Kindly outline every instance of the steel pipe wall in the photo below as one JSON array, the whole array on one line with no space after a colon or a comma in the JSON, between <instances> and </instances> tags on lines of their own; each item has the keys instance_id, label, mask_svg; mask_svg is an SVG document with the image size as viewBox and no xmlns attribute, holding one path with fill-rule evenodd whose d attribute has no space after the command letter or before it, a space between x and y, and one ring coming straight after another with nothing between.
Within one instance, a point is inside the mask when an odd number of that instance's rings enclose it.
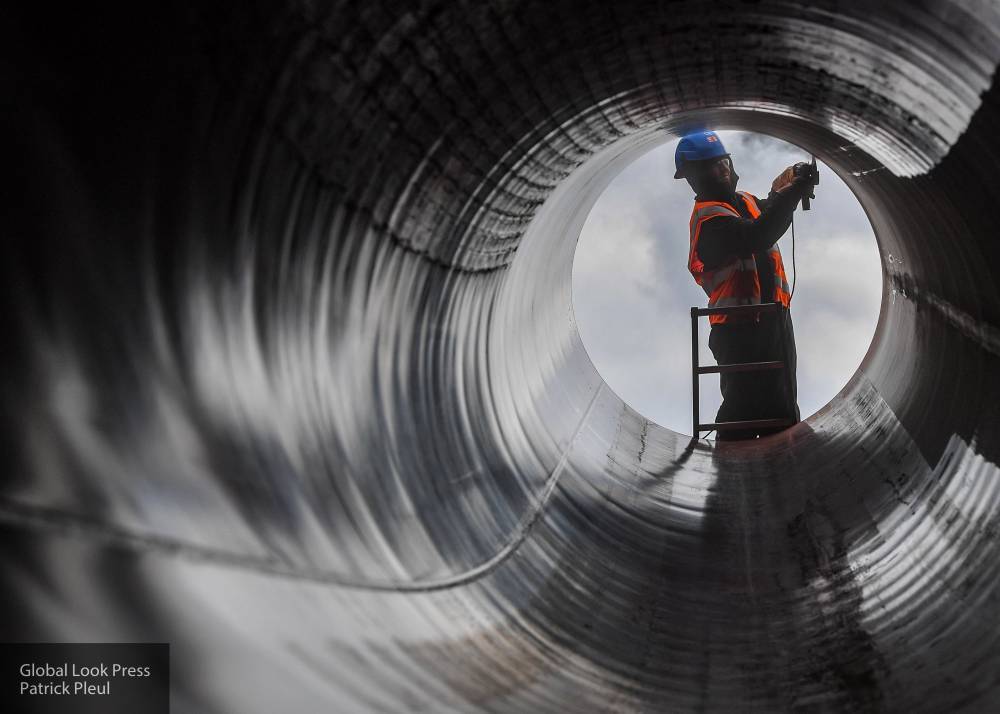
<instances>
[{"instance_id":1,"label":"steel pipe wall","mask_svg":"<svg viewBox=\"0 0 1000 714\"><path fill-rule=\"evenodd\" d=\"M11 110L4 113L14 171L4 266L4 484L0 502L5 641L170 641L174 712L365 711L990 711L1000 706L1000 541L1000 295L995 278L999 101L1000 7L992 3L732 2L386 2L374 3L262 2L252 6L171 8L157 16L102 8L71 18L20 10L6 30ZM694 441L642 419L603 384L578 338L570 298L572 254L585 214L608 181L640 153L695 125L765 131L813 151L849 184L873 222L883 259L884 297L876 339L854 378L824 410L781 435L743 444Z\"/></svg>"}]
</instances>

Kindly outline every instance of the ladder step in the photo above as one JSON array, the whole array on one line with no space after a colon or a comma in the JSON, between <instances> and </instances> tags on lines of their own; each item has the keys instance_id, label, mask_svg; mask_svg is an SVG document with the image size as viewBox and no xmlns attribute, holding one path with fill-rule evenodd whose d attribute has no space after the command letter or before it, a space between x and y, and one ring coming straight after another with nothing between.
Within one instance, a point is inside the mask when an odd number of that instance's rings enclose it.
<instances>
[{"instance_id":1,"label":"ladder step","mask_svg":"<svg viewBox=\"0 0 1000 714\"><path fill-rule=\"evenodd\" d=\"M734 364L698 367L697 374L742 372L763 370L780 369L784 369L784 362L780 361L767 361L763 362L743 363Z\"/></svg>"},{"instance_id":2,"label":"ladder step","mask_svg":"<svg viewBox=\"0 0 1000 714\"><path fill-rule=\"evenodd\" d=\"M741 315L759 313L775 312L784 306L778 303L765 303L761 304L707 308L700 308L692 307L691 312L693 317L698 316L706 316L722 314L731 315Z\"/></svg>"},{"instance_id":3,"label":"ladder step","mask_svg":"<svg viewBox=\"0 0 1000 714\"><path fill-rule=\"evenodd\" d=\"M713 430L718 431L755 428L761 428L784 427L792 425L793 422L789 419L761 419L759 420L751 420L715 423L699 424L697 428L698 432L711 431Z\"/></svg>"}]
</instances>

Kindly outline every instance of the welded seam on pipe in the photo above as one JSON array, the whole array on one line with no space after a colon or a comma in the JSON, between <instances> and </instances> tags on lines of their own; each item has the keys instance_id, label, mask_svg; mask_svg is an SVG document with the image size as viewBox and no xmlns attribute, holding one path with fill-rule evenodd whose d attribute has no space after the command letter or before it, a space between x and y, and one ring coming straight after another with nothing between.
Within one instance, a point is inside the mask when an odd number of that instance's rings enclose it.
<instances>
[{"instance_id":1,"label":"welded seam on pipe","mask_svg":"<svg viewBox=\"0 0 1000 714\"><path fill-rule=\"evenodd\" d=\"M978 319L931 291L922 289L908 276L897 274L890 274L890 279L896 287L892 288L893 298L898 295L905 299L910 299L934 309L954 328L964 336L995 356L1000 356L1000 329L982 320Z\"/></svg>"},{"instance_id":2,"label":"welded seam on pipe","mask_svg":"<svg viewBox=\"0 0 1000 714\"><path fill-rule=\"evenodd\" d=\"M522 518L510 540L493 556L480 564L453 576L420 581L379 583L353 580L331 571L295 567L284 564L275 559L244 554L194 544L168 537L139 532L63 510L28 504L0 497L0 523L23 529L70 537L86 537L139 553L155 552L198 562L253 571L260 574L333 585L349 589L392 592L427 592L447 589L468 584L488 575L514 554L524 542L545 508L568 462L570 453L605 387L603 381L596 390L559 459L547 478L538 501Z\"/></svg>"}]
</instances>

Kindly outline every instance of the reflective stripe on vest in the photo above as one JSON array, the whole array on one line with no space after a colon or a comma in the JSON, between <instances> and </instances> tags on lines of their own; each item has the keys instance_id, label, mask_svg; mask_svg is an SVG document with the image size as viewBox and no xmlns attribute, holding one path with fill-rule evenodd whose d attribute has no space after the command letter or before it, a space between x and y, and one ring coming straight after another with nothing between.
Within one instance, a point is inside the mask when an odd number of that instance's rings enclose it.
<instances>
[{"instance_id":1,"label":"reflective stripe on vest","mask_svg":"<svg viewBox=\"0 0 1000 714\"><path fill-rule=\"evenodd\" d=\"M696 202L689 225L690 233L689 270L697 283L702 287L708 297L708 307L716 307L761 304L761 288L754 258L740 258L734 255L730 261L715 270L707 270L697 255L697 246L703 222L720 216L741 217L738 211L727 202ZM775 244L766 253L771 262L774 275L774 299L788 308L790 301L790 292L779 249ZM744 192L738 192L753 219L759 218L760 212L753 196ZM727 323L727 315L711 315L710 324Z\"/></svg>"}]
</instances>

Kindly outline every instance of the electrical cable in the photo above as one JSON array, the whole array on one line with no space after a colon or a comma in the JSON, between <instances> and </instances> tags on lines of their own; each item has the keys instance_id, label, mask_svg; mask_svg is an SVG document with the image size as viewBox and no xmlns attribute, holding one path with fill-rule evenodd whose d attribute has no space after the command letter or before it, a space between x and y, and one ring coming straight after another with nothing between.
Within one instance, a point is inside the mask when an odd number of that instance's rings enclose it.
<instances>
[{"instance_id":1,"label":"electrical cable","mask_svg":"<svg viewBox=\"0 0 1000 714\"><path fill-rule=\"evenodd\" d=\"M797 269L795 259L795 236L794 215L794 211L791 220L792 244L792 257L793 279L791 290L789 297L789 306L794 295L796 281L797 279Z\"/></svg>"}]
</instances>

